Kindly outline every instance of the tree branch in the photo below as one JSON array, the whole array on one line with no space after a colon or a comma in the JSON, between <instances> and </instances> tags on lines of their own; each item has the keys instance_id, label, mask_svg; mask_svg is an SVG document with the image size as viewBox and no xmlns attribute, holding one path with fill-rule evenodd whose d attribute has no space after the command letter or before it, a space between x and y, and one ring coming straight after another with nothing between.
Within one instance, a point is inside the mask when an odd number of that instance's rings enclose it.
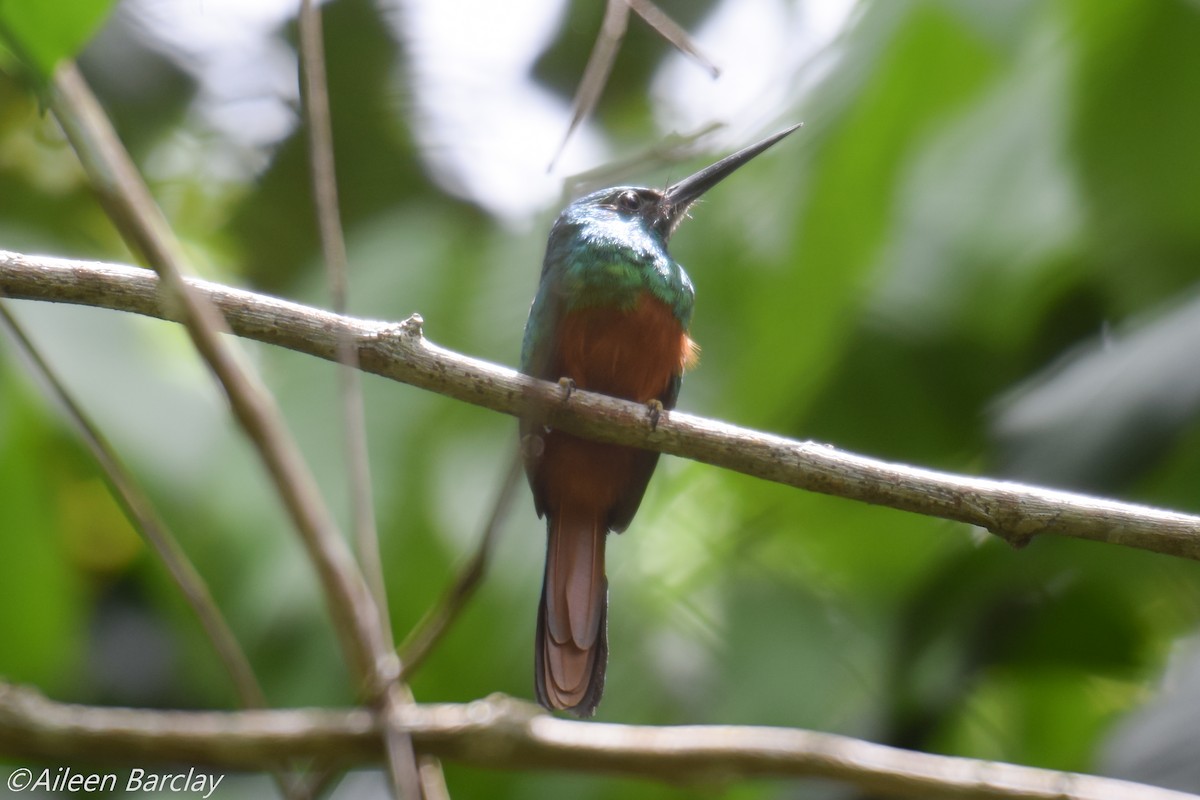
<instances>
[{"instance_id":1,"label":"tree branch","mask_svg":"<svg viewBox=\"0 0 1200 800\"><path fill-rule=\"evenodd\" d=\"M314 203L333 311L345 314L348 307L349 264L340 214L333 148L332 119L327 85L321 12L312 0L303 0L299 16L300 44L306 121L308 132ZM339 341L341 367L339 371L343 434L349 489L352 500L353 537L365 578L375 597L386 641L390 644L391 628L372 495L363 397L353 341Z\"/></svg>"},{"instance_id":2,"label":"tree branch","mask_svg":"<svg viewBox=\"0 0 1200 800\"><path fill-rule=\"evenodd\" d=\"M307 466L270 393L219 333L224 330L223 320L204 295L190 290L180 246L103 110L78 69L66 61L57 68L48 102L109 214L133 249L139 250L161 278L159 298L185 328L195 346L224 391L235 418L255 448L307 550L322 585L349 668L362 689L375 699L399 672L392 650L385 644L378 609L363 576L345 544Z\"/></svg>"},{"instance_id":3,"label":"tree branch","mask_svg":"<svg viewBox=\"0 0 1200 800\"><path fill-rule=\"evenodd\" d=\"M363 370L514 416L535 404L549 425L591 439L652 449L799 488L981 526L1019 547L1038 534L1049 532L1200 560L1200 517L1084 495L983 478L956 475L869 458L817 443L796 441L674 411L651 428L644 406L584 391L576 391L565 401L559 385L526 377L513 370L445 350L424 338L419 315L398 324L344 317L302 305L202 281L190 281L198 292L210 298L226 317L234 334L336 361L338 335L353 336ZM174 320L160 298L154 273L125 266L27 256L0 250L0 290L12 297L90 305Z\"/></svg>"},{"instance_id":4,"label":"tree branch","mask_svg":"<svg viewBox=\"0 0 1200 800\"><path fill-rule=\"evenodd\" d=\"M265 708L267 704L264 693L242 649L204 580L155 506L128 470L101 430L75 399L17 321L0 301L0 327L7 328L18 347L28 359L33 371L41 377L51 395L56 398L104 475L115 500L132 526L155 552L192 610L231 680L242 706L248 708Z\"/></svg>"},{"instance_id":5,"label":"tree branch","mask_svg":"<svg viewBox=\"0 0 1200 800\"><path fill-rule=\"evenodd\" d=\"M433 650L465 607L483 578L501 527L505 520L522 471L523 462L515 450L475 550L459 570L451 583L436 604L429 609L398 648L402 666L401 678L407 681Z\"/></svg>"},{"instance_id":6,"label":"tree branch","mask_svg":"<svg viewBox=\"0 0 1200 800\"><path fill-rule=\"evenodd\" d=\"M315 210L333 307L337 313L346 313L349 268L338 204L331 112L327 86L321 13L313 0L302 0L299 16L299 32L303 106L307 127ZM364 404L356 352L350 338L342 335L338 342L338 374L344 448L351 499L353 536L357 549L358 561L377 608L382 646L392 651L394 644L372 498ZM394 796L420 800L423 795L420 770L408 736L389 727L384 730L388 769ZM399 704L414 702L410 688L397 682L380 693L380 703L385 712L391 715Z\"/></svg>"},{"instance_id":7,"label":"tree branch","mask_svg":"<svg viewBox=\"0 0 1200 800\"><path fill-rule=\"evenodd\" d=\"M551 160L546 171L551 172L577 129L593 111L606 85L628 26L628 20L631 10L636 13L660 35L677 49L694 60L716 80L721 71L700 49L685 30L649 0L607 0L605 14L572 104L572 116L563 139Z\"/></svg>"},{"instance_id":8,"label":"tree branch","mask_svg":"<svg viewBox=\"0 0 1200 800\"><path fill-rule=\"evenodd\" d=\"M658 727L574 721L549 716L530 704L499 696L471 703L406 705L393 720L412 737L416 751L479 767L499 769L562 769L705 785L747 777L823 778L896 797L973 799L1004 798L1071 800L1182 800L1193 795L1113 779L1007 764L903 750L839 735L795 729L742 726L688 726ZM219 768L256 770L285 758L348 765L379 762L382 747L377 715L365 710L312 709L229 712L155 711L81 706L52 702L32 690L0 683L0 748L7 756L52 761L79 761L134 764L181 763Z\"/></svg>"}]
</instances>

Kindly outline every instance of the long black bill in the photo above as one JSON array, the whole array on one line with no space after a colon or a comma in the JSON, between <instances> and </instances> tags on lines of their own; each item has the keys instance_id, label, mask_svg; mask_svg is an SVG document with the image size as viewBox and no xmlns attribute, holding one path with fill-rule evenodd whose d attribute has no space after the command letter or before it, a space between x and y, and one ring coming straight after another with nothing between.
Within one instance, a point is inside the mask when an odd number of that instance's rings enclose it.
<instances>
[{"instance_id":1,"label":"long black bill","mask_svg":"<svg viewBox=\"0 0 1200 800\"><path fill-rule=\"evenodd\" d=\"M730 155L678 182L667 189L663 199L663 206L667 212L669 230L673 230L692 203L726 177L785 137L801 127L804 123L798 123Z\"/></svg>"}]
</instances>

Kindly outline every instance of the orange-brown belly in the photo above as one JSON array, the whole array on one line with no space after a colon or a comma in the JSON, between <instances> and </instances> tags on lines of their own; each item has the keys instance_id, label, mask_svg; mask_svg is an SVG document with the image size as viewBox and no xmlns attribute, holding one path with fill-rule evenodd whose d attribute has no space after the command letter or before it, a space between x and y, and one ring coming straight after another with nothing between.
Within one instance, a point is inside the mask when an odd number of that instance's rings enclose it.
<instances>
[{"instance_id":1,"label":"orange-brown belly","mask_svg":"<svg viewBox=\"0 0 1200 800\"><path fill-rule=\"evenodd\" d=\"M664 396L672 379L695 362L697 349L665 303L646 293L633 309L587 308L568 313L559 323L552 374L572 379L577 387L643 403ZM635 459L645 454L633 448L587 441L556 430L547 435L538 478L551 513L566 504L586 507L605 517L636 479Z\"/></svg>"},{"instance_id":2,"label":"orange-brown belly","mask_svg":"<svg viewBox=\"0 0 1200 800\"><path fill-rule=\"evenodd\" d=\"M667 305L646 292L632 310L627 311L609 308L585 308L567 313L558 325L555 365L551 374L572 378L577 387L643 403L662 395L672 379L695 361L697 349Z\"/></svg>"}]
</instances>

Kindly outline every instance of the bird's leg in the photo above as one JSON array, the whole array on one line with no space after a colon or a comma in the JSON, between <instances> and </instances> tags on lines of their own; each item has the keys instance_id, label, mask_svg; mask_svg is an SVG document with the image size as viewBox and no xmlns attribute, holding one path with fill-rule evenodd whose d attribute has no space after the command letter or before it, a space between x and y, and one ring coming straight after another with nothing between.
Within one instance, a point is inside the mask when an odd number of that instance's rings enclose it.
<instances>
[{"instance_id":1,"label":"bird's leg","mask_svg":"<svg viewBox=\"0 0 1200 800\"><path fill-rule=\"evenodd\" d=\"M652 398L646 405L650 422L651 430L656 430L660 419L666 412L662 402L656 398Z\"/></svg>"},{"instance_id":2,"label":"bird's leg","mask_svg":"<svg viewBox=\"0 0 1200 800\"><path fill-rule=\"evenodd\" d=\"M576 389L576 383L572 378L564 376L557 381L563 392L563 403L567 402Z\"/></svg>"}]
</instances>

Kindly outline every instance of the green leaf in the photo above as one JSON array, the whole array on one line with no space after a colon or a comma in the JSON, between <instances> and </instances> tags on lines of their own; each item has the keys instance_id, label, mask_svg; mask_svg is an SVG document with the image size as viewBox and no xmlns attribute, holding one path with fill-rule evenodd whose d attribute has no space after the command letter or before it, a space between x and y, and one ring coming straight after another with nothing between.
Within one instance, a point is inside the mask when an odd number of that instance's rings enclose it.
<instances>
[{"instance_id":1,"label":"green leaf","mask_svg":"<svg viewBox=\"0 0 1200 800\"><path fill-rule=\"evenodd\" d=\"M43 0L0 0L0 68L18 59L41 79L48 79L57 63L63 59L75 56L98 27L113 6L113 0L64 0L60 2L47 2Z\"/></svg>"}]
</instances>

